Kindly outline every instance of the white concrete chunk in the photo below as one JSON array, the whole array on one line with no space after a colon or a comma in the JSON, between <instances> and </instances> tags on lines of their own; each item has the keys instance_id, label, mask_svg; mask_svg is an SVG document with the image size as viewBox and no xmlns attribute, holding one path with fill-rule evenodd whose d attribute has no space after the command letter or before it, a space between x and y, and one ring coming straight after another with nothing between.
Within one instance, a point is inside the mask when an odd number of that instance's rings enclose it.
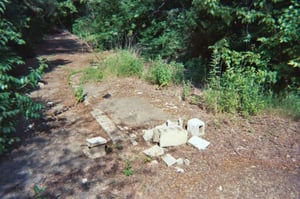
<instances>
[{"instance_id":1,"label":"white concrete chunk","mask_svg":"<svg viewBox=\"0 0 300 199\"><path fill-rule=\"evenodd\" d=\"M182 158L178 158L176 161L177 164L179 165L183 165L184 161Z\"/></svg>"},{"instance_id":2,"label":"white concrete chunk","mask_svg":"<svg viewBox=\"0 0 300 199\"><path fill-rule=\"evenodd\" d=\"M160 133L159 143L161 147L177 146L179 145L186 144L188 136L187 138L187 134L188 135L187 131L178 126L176 127L171 127L158 129L159 135Z\"/></svg>"},{"instance_id":3,"label":"white concrete chunk","mask_svg":"<svg viewBox=\"0 0 300 199\"><path fill-rule=\"evenodd\" d=\"M188 166L190 165L190 160L186 159L185 158L184 163L187 167Z\"/></svg>"},{"instance_id":4,"label":"white concrete chunk","mask_svg":"<svg viewBox=\"0 0 300 199\"><path fill-rule=\"evenodd\" d=\"M152 141L151 140L153 139L153 135L154 133L152 129L148 130L143 130L143 134L144 132L143 137L146 142Z\"/></svg>"},{"instance_id":5,"label":"white concrete chunk","mask_svg":"<svg viewBox=\"0 0 300 199\"><path fill-rule=\"evenodd\" d=\"M160 156L164 154L164 150L163 148L158 146L159 145L154 145L154 146L148 149L143 151L145 154L151 157L155 157Z\"/></svg>"},{"instance_id":6,"label":"white concrete chunk","mask_svg":"<svg viewBox=\"0 0 300 199\"><path fill-rule=\"evenodd\" d=\"M193 136L203 136L205 133L205 123L202 121L196 118L195 118L188 120L187 127L187 129L188 133L192 135Z\"/></svg>"},{"instance_id":7,"label":"white concrete chunk","mask_svg":"<svg viewBox=\"0 0 300 199\"><path fill-rule=\"evenodd\" d=\"M158 143L160 140L160 134L159 130L155 128L154 130L153 128L153 142Z\"/></svg>"},{"instance_id":8,"label":"white concrete chunk","mask_svg":"<svg viewBox=\"0 0 300 199\"><path fill-rule=\"evenodd\" d=\"M188 140L188 143L197 148L200 150L203 150L211 143L199 137L195 136L194 136L192 137Z\"/></svg>"},{"instance_id":9,"label":"white concrete chunk","mask_svg":"<svg viewBox=\"0 0 300 199\"><path fill-rule=\"evenodd\" d=\"M108 143L106 142L108 141L104 138L99 136L100 137L97 137L86 139L87 145L88 147L92 147L104 144Z\"/></svg>"},{"instance_id":10,"label":"white concrete chunk","mask_svg":"<svg viewBox=\"0 0 300 199\"><path fill-rule=\"evenodd\" d=\"M165 124L166 127L182 127L183 122L181 118L178 119L178 120L174 122L169 120L166 121Z\"/></svg>"},{"instance_id":11,"label":"white concrete chunk","mask_svg":"<svg viewBox=\"0 0 300 199\"><path fill-rule=\"evenodd\" d=\"M167 165L169 167L175 164L177 161L172 155L168 154L167 154L163 156L162 155L162 159Z\"/></svg>"}]
</instances>

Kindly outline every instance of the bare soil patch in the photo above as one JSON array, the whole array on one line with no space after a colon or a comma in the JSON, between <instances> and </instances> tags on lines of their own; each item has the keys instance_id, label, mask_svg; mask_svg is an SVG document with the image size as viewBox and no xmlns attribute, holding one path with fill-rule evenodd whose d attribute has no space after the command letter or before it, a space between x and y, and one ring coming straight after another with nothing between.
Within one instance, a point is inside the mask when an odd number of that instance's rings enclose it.
<instances>
[{"instance_id":1,"label":"bare soil patch","mask_svg":"<svg viewBox=\"0 0 300 199\"><path fill-rule=\"evenodd\" d=\"M91 105L77 104L67 79L68 70L75 69L88 66L94 58L93 53L73 35L65 31L58 34L48 36L38 52L42 56L48 59L50 63L50 68L43 77L45 84L30 94L45 105L42 118L27 125L25 129L26 139L22 140L22 144L0 160L0 198L30 198L34 196L33 185L46 189L41 194L47 198L204 198L299 198L300 186L300 175L299 171L300 161L300 123L291 119L268 115L263 115L246 118L235 116L209 114L204 110L181 99L182 88L177 85L157 91L156 87L136 78L110 78L98 83L85 86ZM82 153L86 138L97 136L107 137L90 113L93 107L100 103L117 102L124 99L141 98L173 119L180 117L187 119L195 117L205 121L207 125L205 139L211 142L206 150L200 151L187 145L168 148L168 152L176 158L182 158L190 160L190 166L183 165L184 173L177 173L175 168L169 168L158 158L158 164L149 163L142 151L150 147L143 139L141 129L146 126L131 126L127 123L128 129L123 130L124 135L136 134L138 145L134 146L128 141L123 143L121 147L113 146L113 151L102 158L90 159ZM134 175L126 176L121 173L129 161ZM110 99L102 99L108 93L112 94ZM114 116L107 110L108 115L114 120ZM119 113L128 114L125 109ZM196 89L192 92L199 93L200 91ZM117 118L118 111L114 109Z\"/></svg>"}]
</instances>

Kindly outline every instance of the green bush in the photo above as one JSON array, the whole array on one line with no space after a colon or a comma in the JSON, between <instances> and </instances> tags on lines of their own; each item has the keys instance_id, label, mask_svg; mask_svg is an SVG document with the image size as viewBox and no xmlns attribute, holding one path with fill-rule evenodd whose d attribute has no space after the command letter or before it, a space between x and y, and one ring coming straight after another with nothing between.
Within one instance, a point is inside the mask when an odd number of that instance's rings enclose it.
<instances>
[{"instance_id":1,"label":"green bush","mask_svg":"<svg viewBox=\"0 0 300 199\"><path fill-rule=\"evenodd\" d=\"M182 64L173 62L169 63L170 64L166 63L159 57L159 58L151 62L150 67L148 78L151 83L157 84L161 87L170 85L172 83L181 83L184 77L183 72L184 68Z\"/></svg>"},{"instance_id":2,"label":"green bush","mask_svg":"<svg viewBox=\"0 0 300 199\"><path fill-rule=\"evenodd\" d=\"M20 5L5 0L0 3L0 30L1 34L0 47L0 154L5 153L7 146L20 139L14 137L13 134L16 130L15 127L19 118L23 117L26 119L39 117L39 111L42 107L41 105L34 102L27 94L30 90L35 87L43 72L47 65L46 61L38 57L39 67L36 69L29 68L30 70L27 74L23 74L18 76L12 75L15 68L19 66L24 66L24 62L20 56L18 56L17 51L9 46L20 47L26 43L21 36L21 30L28 25L21 16L22 13L17 13L17 15L10 15L11 9L20 9ZM10 8L7 10L7 5Z\"/></svg>"},{"instance_id":3,"label":"green bush","mask_svg":"<svg viewBox=\"0 0 300 199\"><path fill-rule=\"evenodd\" d=\"M214 51L211 63L212 69L210 74L209 87L204 93L205 100L210 108L217 112L241 113L243 115L251 115L255 114L264 108L266 104L265 97L267 94L267 85L274 83L276 79L276 73L266 70L266 62L257 54L249 52L239 52L230 50L226 40L222 40L218 43L210 48ZM225 67L227 71L221 71Z\"/></svg>"},{"instance_id":4,"label":"green bush","mask_svg":"<svg viewBox=\"0 0 300 199\"><path fill-rule=\"evenodd\" d=\"M137 54L128 50L120 50L110 56L104 60L101 67L104 71L105 74L110 75L114 75L126 77L130 76L134 76L141 77L143 73L144 63L142 59L137 56Z\"/></svg>"}]
</instances>

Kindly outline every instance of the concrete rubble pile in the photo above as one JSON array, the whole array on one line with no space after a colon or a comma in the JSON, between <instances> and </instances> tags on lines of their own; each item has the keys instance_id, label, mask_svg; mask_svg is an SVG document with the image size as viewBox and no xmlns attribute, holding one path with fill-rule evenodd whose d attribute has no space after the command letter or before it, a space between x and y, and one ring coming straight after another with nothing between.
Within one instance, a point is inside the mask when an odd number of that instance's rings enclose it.
<instances>
[{"instance_id":1,"label":"concrete rubble pile","mask_svg":"<svg viewBox=\"0 0 300 199\"><path fill-rule=\"evenodd\" d=\"M211 143L199 137L205 135L205 123L199 119L193 118L187 121L186 129L184 128L182 119L177 119L179 120L175 122L168 120L163 124L155 127L151 129L143 130L143 137L145 141L156 144L150 148L144 151L144 154L151 157L160 157L166 163L168 167L175 165L179 166L184 164L189 166L190 162L188 159L177 158L179 159L174 158L170 153L165 154L164 152L166 147L177 146L185 144L188 144L200 150L204 150ZM176 171L179 173L185 172L181 167L175 167Z\"/></svg>"}]
</instances>

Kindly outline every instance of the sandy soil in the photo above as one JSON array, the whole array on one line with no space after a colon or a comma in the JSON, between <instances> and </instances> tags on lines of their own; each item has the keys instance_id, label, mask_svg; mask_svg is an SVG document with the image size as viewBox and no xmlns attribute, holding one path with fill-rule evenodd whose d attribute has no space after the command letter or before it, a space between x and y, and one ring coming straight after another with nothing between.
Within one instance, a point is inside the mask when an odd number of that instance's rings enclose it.
<instances>
[{"instance_id":1,"label":"sandy soil","mask_svg":"<svg viewBox=\"0 0 300 199\"><path fill-rule=\"evenodd\" d=\"M136 78L115 78L105 79L101 82L85 86L86 90L92 91L91 105L77 104L67 79L68 71L89 66L90 62L96 59L94 54L81 42L74 36L65 31L60 33L48 36L39 48L37 53L49 60L50 67L43 77L45 84L41 84L39 89L32 92L31 96L45 105L43 110L41 119L26 123L23 129L23 139L20 145L5 156L1 158L0 167L0 198L33 198L35 193L33 189L34 185L44 189L40 194L46 198L192 198L291 198L298 199L300 190L300 175L299 171L300 161L300 123L291 119L268 115L263 115L246 118L229 115L213 115L200 108L181 99L182 88L178 86L173 86L158 91L155 86ZM89 112L102 100L102 96L108 93L112 94L111 99L116 100L126 97L140 97L162 111L173 119L180 117L187 119L195 117L204 120L207 126L204 138L211 142L207 149L200 151L188 145L167 148L168 152L176 158L181 158L190 160L190 165L179 165L185 171L179 174L174 167L167 167L160 158L150 160L141 152L151 146L143 140L141 130L146 126L134 127L129 126L122 132L126 135L136 133L138 145L134 147L129 141L125 141L120 148L113 145L113 152L109 153L102 158L90 159L83 154L82 150L85 146L85 139L94 136L108 137ZM122 174L128 161L133 170L133 175L127 176ZM198 94L202 92L194 88L192 92Z\"/></svg>"}]
</instances>

